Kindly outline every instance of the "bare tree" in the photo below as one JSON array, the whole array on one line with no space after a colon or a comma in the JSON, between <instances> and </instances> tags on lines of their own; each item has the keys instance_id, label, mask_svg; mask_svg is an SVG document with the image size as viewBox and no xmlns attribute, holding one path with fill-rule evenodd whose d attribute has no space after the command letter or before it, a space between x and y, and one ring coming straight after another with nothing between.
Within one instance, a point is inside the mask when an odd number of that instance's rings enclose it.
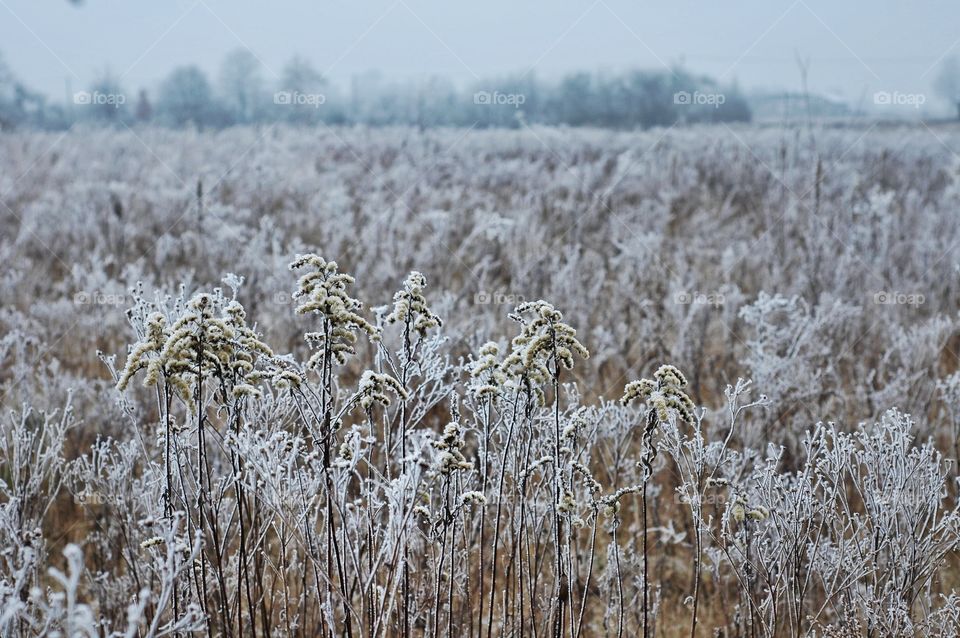
<instances>
[{"instance_id":1,"label":"bare tree","mask_svg":"<svg viewBox=\"0 0 960 638\"><path fill-rule=\"evenodd\" d=\"M221 66L220 75L220 87L227 111L231 114L236 123L247 123L255 120L260 109L259 101L262 96L263 82L260 70L261 65L254 54L245 49L237 49L227 55Z\"/></svg>"},{"instance_id":2,"label":"bare tree","mask_svg":"<svg viewBox=\"0 0 960 638\"><path fill-rule=\"evenodd\" d=\"M214 106L211 88L205 74L194 65L176 68L161 85L158 105L161 116L169 123L178 126L192 122L201 126L212 121L216 111Z\"/></svg>"}]
</instances>

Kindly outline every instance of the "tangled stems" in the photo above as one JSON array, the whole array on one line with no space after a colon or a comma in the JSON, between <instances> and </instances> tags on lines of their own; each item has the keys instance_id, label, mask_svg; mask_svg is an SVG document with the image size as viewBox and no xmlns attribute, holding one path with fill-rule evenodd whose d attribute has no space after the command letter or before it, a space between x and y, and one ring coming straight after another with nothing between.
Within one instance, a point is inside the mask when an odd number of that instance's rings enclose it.
<instances>
[{"instance_id":1,"label":"tangled stems","mask_svg":"<svg viewBox=\"0 0 960 638\"><path fill-rule=\"evenodd\" d=\"M488 343L467 364L454 365L442 354L443 336L420 333L410 311L373 333L377 353L370 369L358 363L367 353L347 335L365 333L359 302L345 303L346 282L324 261L321 276L307 279L306 314L312 318L311 358L273 354L251 341L231 300L214 293L205 301L144 308L135 316L138 340L117 383L145 369L161 418L132 420L143 432L156 421L157 435L127 446L105 443L79 461L78 482L127 499L105 523L111 535L91 538L101 548L127 537L135 543L123 554L132 571L113 573L130 590L145 582L164 582L160 596L145 598L146 627L187 627L193 618L206 636L374 636L410 634L527 635L654 635L662 622L651 556L659 548L691 555L691 635L704 631L706 613L700 604L702 556L717 566L718 588L733 584L733 606L711 605L710 621L730 634L774 638L822 629L840 621L851 606L877 635L902 635L911 626L947 627L952 602L925 616L909 601L928 603L945 558L957 545L958 515L942 503L946 477L934 448L912 443L909 420L896 414L858 436L825 426L810 437L800 472L789 472L775 453L750 452L732 423L703 427L704 411L694 416L680 371L664 365L649 379L627 384L621 405L604 400L585 404L567 367L579 348L571 329L545 301L520 306L514 316L520 328L501 362L499 347ZM672 526L674 504L655 491L658 449L676 463L680 509L688 504L694 521L692 549ZM198 558L160 570L153 562L181 508L188 532L170 540L177 562L196 537ZM703 512L704 493L713 489L717 498L713 516ZM399 298L403 311L422 282L417 278ZM657 507L667 508L667 526L650 529ZM618 525L636 517L641 538ZM634 513L623 512L629 494L638 494ZM609 518L608 534L598 534L599 517ZM24 627L32 627L29 614L16 612ZM867 546L877 558L857 556ZM31 421L14 433L37 429ZM850 597L855 588L870 598Z\"/></svg>"},{"instance_id":2,"label":"tangled stems","mask_svg":"<svg viewBox=\"0 0 960 638\"><path fill-rule=\"evenodd\" d=\"M643 558L642 615L643 637L649 638L649 619L648 514L647 485L653 474L653 462L656 456L656 447L653 443L653 436L658 425L666 423L673 414L688 423L693 423L693 403L683 390L687 385L686 379L678 369L669 365L663 365L654 374L654 380L644 379L632 382L626 386L621 402L625 406L636 400L643 400L645 407L645 417L643 433L643 444L640 463L643 467L641 494L642 554ZM694 614L694 627L696 622Z\"/></svg>"}]
</instances>

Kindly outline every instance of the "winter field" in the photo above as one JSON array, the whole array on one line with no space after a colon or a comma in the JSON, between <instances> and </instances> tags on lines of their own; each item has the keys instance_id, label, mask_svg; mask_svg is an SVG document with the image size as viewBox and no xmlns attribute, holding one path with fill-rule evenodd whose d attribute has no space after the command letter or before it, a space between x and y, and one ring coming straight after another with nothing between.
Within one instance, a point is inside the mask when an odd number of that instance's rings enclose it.
<instances>
[{"instance_id":1,"label":"winter field","mask_svg":"<svg viewBox=\"0 0 960 638\"><path fill-rule=\"evenodd\" d=\"M539 127L512 130L273 126L201 132L122 128L0 134L0 635L289 637L328 636L646 636L953 636L960 632L960 520L957 460L960 449L960 155L960 129L922 125L794 128L725 125L626 132Z\"/></svg>"}]
</instances>

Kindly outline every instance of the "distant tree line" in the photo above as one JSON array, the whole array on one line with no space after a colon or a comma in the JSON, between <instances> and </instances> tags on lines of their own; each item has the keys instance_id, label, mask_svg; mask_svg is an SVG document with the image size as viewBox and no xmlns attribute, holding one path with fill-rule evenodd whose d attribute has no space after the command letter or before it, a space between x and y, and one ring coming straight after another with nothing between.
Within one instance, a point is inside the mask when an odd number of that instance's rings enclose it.
<instances>
[{"instance_id":1,"label":"distant tree line","mask_svg":"<svg viewBox=\"0 0 960 638\"><path fill-rule=\"evenodd\" d=\"M611 73L573 73L550 83L529 75L506 76L459 87L445 78L397 81L376 72L355 75L347 88L330 83L308 60L296 56L285 65L277 78L265 78L264 66L250 51L238 50L227 55L213 79L197 66L175 67L157 87L132 91L113 75L104 74L86 87L79 87L60 104L26 88L0 60L0 129L27 127L58 129L80 122L108 125L156 124L173 127L221 128L237 125L275 122L384 125L514 127L527 123L620 128L644 128L688 122L748 121L752 113L736 86L723 86L711 79L682 70Z\"/></svg>"}]
</instances>

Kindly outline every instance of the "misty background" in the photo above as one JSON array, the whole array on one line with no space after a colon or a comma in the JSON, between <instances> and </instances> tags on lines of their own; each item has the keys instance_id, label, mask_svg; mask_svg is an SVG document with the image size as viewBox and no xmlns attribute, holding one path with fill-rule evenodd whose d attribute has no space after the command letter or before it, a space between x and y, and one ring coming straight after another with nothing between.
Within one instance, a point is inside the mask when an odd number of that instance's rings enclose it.
<instances>
[{"instance_id":1,"label":"misty background","mask_svg":"<svg viewBox=\"0 0 960 638\"><path fill-rule=\"evenodd\" d=\"M515 126L527 121L554 124L641 127L703 121L782 120L801 117L928 119L955 117L960 96L960 32L960 4L951 1L918 3L808 0L723 3L690 2L642 3L620 0L453 3L430 0L372 0L363 2L290 0L269 3L269 21L264 19L265 4L248 0L174 0L163 2L0 0L0 126L64 127L82 121L211 126L267 121L480 126Z\"/></svg>"}]
</instances>

